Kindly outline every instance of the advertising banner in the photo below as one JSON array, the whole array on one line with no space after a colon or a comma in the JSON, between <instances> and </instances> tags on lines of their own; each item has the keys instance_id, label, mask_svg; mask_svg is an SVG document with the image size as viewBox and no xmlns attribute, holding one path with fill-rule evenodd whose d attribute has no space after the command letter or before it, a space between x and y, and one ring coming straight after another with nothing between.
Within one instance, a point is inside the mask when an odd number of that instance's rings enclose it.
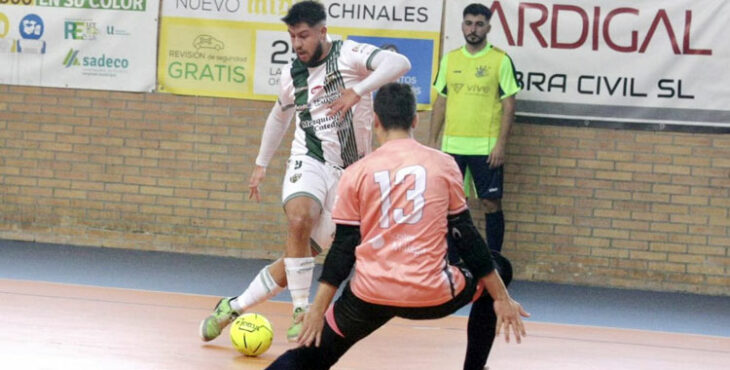
<instances>
[{"instance_id":1,"label":"advertising banner","mask_svg":"<svg viewBox=\"0 0 730 370\"><path fill-rule=\"evenodd\" d=\"M0 84L130 91L152 91L155 85L157 22L159 10L159 0L0 0Z\"/></svg>"},{"instance_id":2,"label":"advertising banner","mask_svg":"<svg viewBox=\"0 0 730 370\"><path fill-rule=\"evenodd\" d=\"M730 58L730 44L726 36L726 22L730 17L730 2L723 0L631 1L621 0L552 0L537 2L503 1L484 2L493 12L488 41L507 52L513 59L523 90L518 94L518 115L561 120L596 121L730 127L730 86L727 75ZM472 1L449 1L445 16L444 51L460 47L465 43L461 28L462 10Z\"/></svg>"},{"instance_id":3,"label":"advertising banner","mask_svg":"<svg viewBox=\"0 0 730 370\"><path fill-rule=\"evenodd\" d=\"M295 57L287 30L281 19L295 1L289 0L228 0L205 2L194 0L163 1L161 24L158 73L160 91L181 94L271 100L276 100L281 69ZM345 0L341 1L323 1L327 14L328 33L332 39L348 39L368 43L404 54L411 60L412 70L400 80L414 86L420 108L430 105L432 96L430 85L436 74L443 3L440 1L400 0Z\"/></svg>"}]
</instances>

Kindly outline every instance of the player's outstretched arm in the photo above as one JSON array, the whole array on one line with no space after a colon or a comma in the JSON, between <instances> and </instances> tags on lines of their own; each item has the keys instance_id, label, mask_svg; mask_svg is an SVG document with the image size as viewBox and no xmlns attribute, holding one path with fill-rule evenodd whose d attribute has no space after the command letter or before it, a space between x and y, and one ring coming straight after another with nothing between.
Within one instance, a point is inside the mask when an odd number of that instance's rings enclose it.
<instances>
[{"instance_id":1,"label":"player's outstretched arm","mask_svg":"<svg viewBox=\"0 0 730 370\"><path fill-rule=\"evenodd\" d=\"M250 190L248 199L254 199L258 202L260 202L261 198L259 190L259 185L263 180L266 174L266 167L262 166L256 165L251 175L249 182L249 190Z\"/></svg>"},{"instance_id":2,"label":"player's outstretched arm","mask_svg":"<svg viewBox=\"0 0 730 370\"><path fill-rule=\"evenodd\" d=\"M308 311L304 316L302 324L302 330L298 339L298 344L309 347L313 342L316 347L320 345L322 331L324 327L325 313L332 301L338 288L324 282L319 284L318 290L314 300Z\"/></svg>"},{"instance_id":3,"label":"player's outstretched arm","mask_svg":"<svg viewBox=\"0 0 730 370\"><path fill-rule=\"evenodd\" d=\"M316 346L319 346L322 330L324 326L324 315L332 301L337 290L341 283L348 277L355 262L355 248L360 242L360 228L356 226L337 224L333 244L326 258L320 278L320 284L314 301L304 318L301 334L297 340L300 345L309 346L314 342Z\"/></svg>"},{"instance_id":4,"label":"player's outstretched arm","mask_svg":"<svg viewBox=\"0 0 730 370\"><path fill-rule=\"evenodd\" d=\"M341 96L326 107L329 109L329 116L338 117L346 112L361 100L361 96L356 93L352 88L344 89L340 91Z\"/></svg>"},{"instance_id":5,"label":"player's outstretched arm","mask_svg":"<svg viewBox=\"0 0 730 370\"><path fill-rule=\"evenodd\" d=\"M249 179L249 199L255 199L258 203L260 200L259 185L266 175L266 168L270 162L274 154L280 145L283 138L292 120L295 111L292 106L282 106L281 102L277 101L271 110L266 120L259 150L255 163L256 165Z\"/></svg>"},{"instance_id":6,"label":"player's outstretched arm","mask_svg":"<svg viewBox=\"0 0 730 370\"><path fill-rule=\"evenodd\" d=\"M497 271L493 270L490 274L481 278L480 280L494 301L494 310L497 317L497 324L496 333L499 334L504 326L505 338L506 342L510 342L510 329L513 332L517 343L521 343L521 338L527 335L522 318L531 316L523 308L521 304L511 298Z\"/></svg>"},{"instance_id":7,"label":"player's outstretched arm","mask_svg":"<svg viewBox=\"0 0 730 370\"><path fill-rule=\"evenodd\" d=\"M346 89L341 92L341 97L328 105L329 113L330 116L336 116L344 114L358 102L361 97L379 88L387 83L395 81L410 70L411 64L407 57L403 55L385 50L381 50L375 54L370 64L373 71L365 78L350 89Z\"/></svg>"},{"instance_id":8,"label":"player's outstretched arm","mask_svg":"<svg viewBox=\"0 0 730 370\"><path fill-rule=\"evenodd\" d=\"M267 118L264 128L258 154L256 160L256 165L264 167L267 167L276 151L280 145L291 122L295 112L292 105L284 107L280 101L277 101L272 108Z\"/></svg>"},{"instance_id":9,"label":"player's outstretched arm","mask_svg":"<svg viewBox=\"0 0 730 370\"><path fill-rule=\"evenodd\" d=\"M521 317L530 317L520 304L511 298L501 278L495 269L493 259L486 243L474 226L468 209L462 212L448 217L448 230L454 242L454 246L467 267L475 277L479 278L494 301L494 309L498 319L497 328L497 334L503 325L505 329L505 339L509 342L510 338L509 329L513 331L517 342L521 343L521 337L527 335Z\"/></svg>"}]
</instances>

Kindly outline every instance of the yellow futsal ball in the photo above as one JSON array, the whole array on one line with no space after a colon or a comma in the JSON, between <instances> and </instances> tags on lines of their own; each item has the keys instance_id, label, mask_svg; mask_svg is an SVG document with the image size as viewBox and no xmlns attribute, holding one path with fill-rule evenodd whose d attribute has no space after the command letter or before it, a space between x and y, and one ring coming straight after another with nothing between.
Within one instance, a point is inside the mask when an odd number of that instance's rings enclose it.
<instances>
[{"instance_id":1,"label":"yellow futsal ball","mask_svg":"<svg viewBox=\"0 0 730 370\"><path fill-rule=\"evenodd\" d=\"M273 332L271 324L264 316L254 313L248 313L238 317L232 324L230 328L230 335L233 346L241 353L248 356L257 356L262 354L270 348L273 340Z\"/></svg>"}]
</instances>

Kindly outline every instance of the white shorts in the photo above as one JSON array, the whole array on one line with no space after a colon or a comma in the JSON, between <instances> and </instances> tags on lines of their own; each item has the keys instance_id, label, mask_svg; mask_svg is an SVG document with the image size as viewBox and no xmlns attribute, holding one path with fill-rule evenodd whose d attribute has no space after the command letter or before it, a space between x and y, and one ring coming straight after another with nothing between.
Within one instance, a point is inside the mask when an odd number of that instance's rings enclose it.
<instances>
[{"instance_id":1,"label":"white shorts","mask_svg":"<svg viewBox=\"0 0 730 370\"><path fill-rule=\"evenodd\" d=\"M330 248L334 237L335 225L331 217L331 213L337 190L337 186L343 170L335 166L321 162L306 155L298 155L289 157L282 187L282 201L284 205L291 199L299 197L308 197L314 199L323 208L319 219L313 228L311 236L312 248L318 253Z\"/></svg>"}]
</instances>

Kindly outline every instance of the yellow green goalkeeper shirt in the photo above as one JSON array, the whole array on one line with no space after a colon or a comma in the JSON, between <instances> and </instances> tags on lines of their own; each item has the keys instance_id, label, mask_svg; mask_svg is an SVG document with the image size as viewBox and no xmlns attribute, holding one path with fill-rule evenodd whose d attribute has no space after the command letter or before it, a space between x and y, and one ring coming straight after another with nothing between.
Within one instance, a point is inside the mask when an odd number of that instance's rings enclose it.
<instances>
[{"instance_id":1,"label":"yellow green goalkeeper shirt","mask_svg":"<svg viewBox=\"0 0 730 370\"><path fill-rule=\"evenodd\" d=\"M473 56L464 47L451 51L443 57L436 80L433 86L441 96L447 97L444 133L442 141L442 151L449 153L467 155L489 155L494 147L499 136L501 125L502 109L501 100L517 93L521 89L517 84L514 67L511 58L502 50L488 44L485 48Z\"/></svg>"}]
</instances>

